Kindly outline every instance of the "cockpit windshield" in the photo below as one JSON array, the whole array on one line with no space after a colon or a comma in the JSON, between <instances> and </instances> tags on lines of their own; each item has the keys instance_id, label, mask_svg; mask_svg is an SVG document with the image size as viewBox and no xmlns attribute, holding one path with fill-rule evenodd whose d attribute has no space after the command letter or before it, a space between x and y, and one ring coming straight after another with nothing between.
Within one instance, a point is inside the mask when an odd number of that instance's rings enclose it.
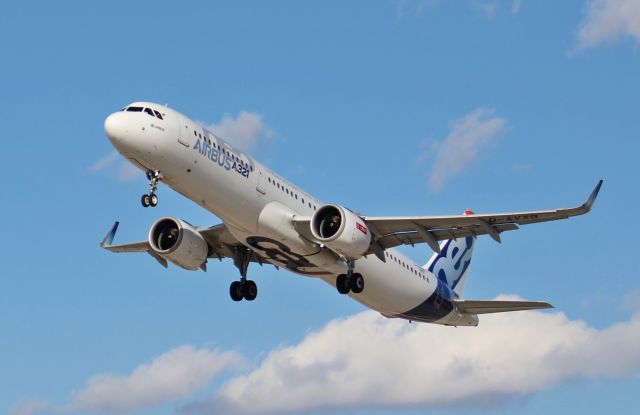
<instances>
[{"instance_id":1,"label":"cockpit windshield","mask_svg":"<svg viewBox=\"0 0 640 415\"><path fill-rule=\"evenodd\" d=\"M158 111L150 108L135 106L128 106L130 107L123 108L122 111L131 112L143 112L151 116L151 117L158 118L158 119L163 120L163 115Z\"/></svg>"}]
</instances>

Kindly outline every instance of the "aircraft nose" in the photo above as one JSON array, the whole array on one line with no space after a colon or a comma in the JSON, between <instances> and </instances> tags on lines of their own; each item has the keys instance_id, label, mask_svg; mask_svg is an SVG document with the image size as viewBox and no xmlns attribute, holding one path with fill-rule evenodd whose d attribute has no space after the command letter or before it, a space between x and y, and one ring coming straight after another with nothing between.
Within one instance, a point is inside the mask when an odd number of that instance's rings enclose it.
<instances>
[{"instance_id":1,"label":"aircraft nose","mask_svg":"<svg viewBox=\"0 0 640 415\"><path fill-rule=\"evenodd\" d=\"M115 146L120 143L127 138L126 137L129 133L129 129L125 120L122 112L117 112L110 115L105 119L104 126L105 133Z\"/></svg>"}]
</instances>

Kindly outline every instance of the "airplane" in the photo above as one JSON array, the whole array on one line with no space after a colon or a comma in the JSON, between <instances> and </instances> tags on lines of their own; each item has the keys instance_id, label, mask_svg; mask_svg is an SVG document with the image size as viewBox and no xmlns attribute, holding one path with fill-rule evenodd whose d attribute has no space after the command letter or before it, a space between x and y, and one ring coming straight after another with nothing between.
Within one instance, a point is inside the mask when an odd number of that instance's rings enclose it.
<instances>
[{"instance_id":1,"label":"airplane","mask_svg":"<svg viewBox=\"0 0 640 415\"><path fill-rule=\"evenodd\" d=\"M602 184L600 180L585 203L577 207L552 210L491 214L477 214L468 210L463 215L441 216L393 216L381 217L361 215L339 204L325 204L198 123L169 107L149 102L135 102L108 116L104 123L105 134L118 152L147 175L150 190L140 198L144 208L158 205L157 186L163 183L221 219L222 223L208 227L199 227L176 217L163 217L153 223L145 241L113 245L119 222L115 222L101 243L101 247L112 252L146 252L166 268L170 262L187 270L207 270L208 260L230 258L239 271L240 278L232 282L229 290L232 301L255 300L258 292L256 282L247 278L249 264L270 264L303 276L319 278L336 288L340 292L387 317L452 326L478 326L480 314L550 308L548 302L534 301L469 300L462 297L476 238L484 234L501 243L501 233L518 229L520 225L564 219L590 212ZM429 261L422 267L393 247L402 245L414 245L424 243L434 251Z\"/></svg>"}]
</instances>

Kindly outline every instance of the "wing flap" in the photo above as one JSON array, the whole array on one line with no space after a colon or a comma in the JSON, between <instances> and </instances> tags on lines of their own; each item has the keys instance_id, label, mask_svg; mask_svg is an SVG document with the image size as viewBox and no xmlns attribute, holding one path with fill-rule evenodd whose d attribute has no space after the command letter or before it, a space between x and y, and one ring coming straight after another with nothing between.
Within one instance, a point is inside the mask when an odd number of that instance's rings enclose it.
<instances>
[{"instance_id":1,"label":"wing flap","mask_svg":"<svg viewBox=\"0 0 640 415\"><path fill-rule=\"evenodd\" d=\"M428 243L423 234L415 230L413 231L400 232L387 234L377 239L381 246L386 249L401 245L413 245L421 243ZM469 236L477 236L483 234L481 231L472 227L461 227L463 228L443 229L432 229L428 231L436 241L461 238ZM499 233L518 229L517 224L504 224L493 227Z\"/></svg>"},{"instance_id":2,"label":"wing flap","mask_svg":"<svg viewBox=\"0 0 640 415\"><path fill-rule=\"evenodd\" d=\"M456 300L455 305L460 312L468 314L483 314L530 310L553 308L553 306L547 302L529 301L516 301L494 300Z\"/></svg>"}]
</instances>

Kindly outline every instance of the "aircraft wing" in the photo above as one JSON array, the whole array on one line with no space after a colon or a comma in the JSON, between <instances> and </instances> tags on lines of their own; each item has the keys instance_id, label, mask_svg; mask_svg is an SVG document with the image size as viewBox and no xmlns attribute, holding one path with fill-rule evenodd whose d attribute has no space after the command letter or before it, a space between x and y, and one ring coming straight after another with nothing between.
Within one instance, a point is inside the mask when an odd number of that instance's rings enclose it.
<instances>
[{"instance_id":1,"label":"aircraft wing","mask_svg":"<svg viewBox=\"0 0 640 415\"><path fill-rule=\"evenodd\" d=\"M208 244L209 248L209 253L208 258L217 258L221 260L225 258L235 259L234 252L234 246L241 245L237 239L233 237L224 224L220 224L206 228L198 229L198 231ZM147 252L166 268L168 264L167 260L152 250L148 240L124 244L114 245L112 243L120 222L115 222L110 230L100 244L101 247L112 252L120 253L125 252ZM264 261L254 253L251 261L262 264Z\"/></svg>"},{"instance_id":2,"label":"aircraft wing","mask_svg":"<svg viewBox=\"0 0 640 415\"><path fill-rule=\"evenodd\" d=\"M577 207L552 210L491 214L483 214L443 216L387 217L377 217L363 216L362 218L374 234L379 248L385 249L400 245L413 245L417 243L426 243L436 252L440 251L437 241L462 237L487 234L500 243L500 232L518 229L518 225L522 225L564 219L584 214L590 211L602 184L602 180L600 180L585 203Z\"/></svg>"},{"instance_id":3,"label":"aircraft wing","mask_svg":"<svg viewBox=\"0 0 640 415\"><path fill-rule=\"evenodd\" d=\"M553 306L546 302L522 301L483 300L455 300L455 305L460 312L470 314L484 314L527 310L553 308Z\"/></svg>"}]
</instances>

